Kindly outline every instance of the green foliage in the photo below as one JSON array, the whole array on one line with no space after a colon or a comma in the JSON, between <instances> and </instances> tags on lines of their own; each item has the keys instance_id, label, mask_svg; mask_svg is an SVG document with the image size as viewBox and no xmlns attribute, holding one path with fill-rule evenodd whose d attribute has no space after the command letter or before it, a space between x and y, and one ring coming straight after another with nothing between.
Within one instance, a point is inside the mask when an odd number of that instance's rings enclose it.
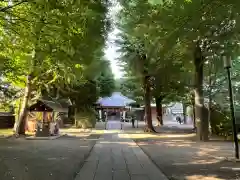
<instances>
[{"instance_id":1,"label":"green foliage","mask_svg":"<svg viewBox=\"0 0 240 180\"><path fill-rule=\"evenodd\" d=\"M239 100L239 79L238 75L239 69L239 38L240 18L238 9L240 2L231 0L227 1L222 0L218 1L207 1L197 0L191 1L181 0L155 1L137 0L123 1L119 1L123 7L119 14L120 39L117 43L119 44L122 55L120 59L126 72L127 77L139 79L139 88L143 85L141 81L141 72L146 72L151 77L152 85L152 95L156 97L164 97L164 102L177 101L182 101L187 104L191 103L193 91L196 85L194 81L195 74L197 73L193 63L193 59L196 45L198 43L203 57L204 69L204 81L203 85L204 95L206 99L211 99L213 104L217 104L221 106L220 111L225 114L223 110L229 109L226 75L224 71L221 54L232 56L233 62L232 75L236 105L238 108ZM229 131L228 118L228 112L226 116L219 118L216 124L221 125L223 130ZM141 61L141 55L145 54L145 62ZM204 118L208 118L206 114ZM204 97L199 97L202 100Z\"/></svg>"},{"instance_id":2,"label":"green foliage","mask_svg":"<svg viewBox=\"0 0 240 180\"><path fill-rule=\"evenodd\" d=\"M120 21L119 26L122 31L120 35L121 40L117 41L120 47L120 51L122 54L121 58L119 59L123 67L126 72L126 76L133 77L139 80L135 81L138 83L137 87L143 87L142 76L142 72L147 72L147 74L151 76L152 91L153 97L162 97L167 102L172 101L176 101L178 97L180 97L187 91L186 86L190 86L187 76L190 72L183 65L182 58L189 58L183 53L187 50L179 43L175 44L176 51L169 50L166 54L163 53L164 45L159 41L161 37L157 33L161 33L161 28L155 21L155 12L157 15L159 9L151 4L150 4L145 1L131 1L128 3L124 1L122 4L124 7L119 14L119 19ZM143 62L140 61L141 54L146 56L146 60ZM192 66L188 63L186 63L188 67Z\"/></svg>"},{"instance_id":3,"label":"green foliage","mask_svg":"<svg viewBox=\"0 0 240 180\"><path fill-rule=\"evenodd\" d=\"M143 88L141 84L138 79L139 78L129 77L131 76L119 79L118 79L114 82L116 82L116 91L118 91L122 93L124 95L128 97L138 102L136 103L142 104L143 102Z\"/></svg>"},{"instance_id":4,"label":"green foliage","mask_svg":"<svg viewBox=\"0 0 240 180\"><path fill-rule=\"evenodd\" d=\"M110 64L111 63L103 61L104 64L100 73L99 77L97 79L97 84L100 98L101 97L110 96L115 89L115 83L114 76L112 72L110 66Z\"/></svg>"},{"instance_id":5,"label":"green foliage","mask_svg":"<svg viewBox=\"0 0 240 180\"><path fill-rule=\"evenodd\" d=\"M89 79L86 83L73 86L72 88L68 90L62 91L61 92L60 96L65 97L69 97L71 100L75 105L77 109L77 111L79 111L83 108L86 108L93 105L97 100L98 98L97 86L95 81L91 81Z\"/></svg>"},{"instance_id":6,"label":"green foliage","mask_svg":"<svg viewBox=\"0 0 240 180\"><path fill-rule=\"evenodd\" d=\"M83 129L90 128L94 128L96 124L96 113L94 109L88 108L87 109L83 109L76 114L76 118L75 119L76 123L76 127L79 128L85 128Z\"/></svg>"},{"instance_id":7,"label":"green foliage","mask_svg":"<svg viewBox=\"0 0 240 180\"><path fill-rule=\"evenodd\" d=\"M226 137L232 135L232 128L231 119L229 117L229 112L223 109L219 106L215 106L217 105L213 106L211 110L212 115L211 122L211 130L213 134Z\"/></svg>"},{"instance_id":8,"label":"green foliage","mask_svg":"<svg viewBox=\"0 0 240 180\"><path fill-rule=\"evenodd\" d=\"M70 98L72 102L74 102L76 106L78 111L83 108L85 108L91 106L97 101L99 97L107 96L111 94L114 90L115 84L109 65L104 62L103 65L105 65L97 68L100 68L98 76L95 76L93 80L92 79L88 79L83 83L80 82L75 84L70 87L72 88L64 88L66 89L61 88L59 93L60 97L64 97L64 98L68 97ZM53 91L57 88L52 88L50 92L48 94L52 92L51 96L56 96L55 92Z\"/></svg>"},{"instance_id":9,"label":"green foliage","mask_svg":"<svg viewBox=\"0 0 240 180\"><path fill-rule=\"evenodd\" d=\"M82 1L70 0L50 1L42 0L40 1L27 1L23 3L18 3L12 2L12 7L8 7L7 3L1 4L3 8L0 7L1 18L0 33L2 38L0 43L1 49L0 53L2 74L12 85L21 88L25 88L27 75L31 75L31 97L36 98L40 96L65 97L70 97L79 108L91 105L97 100L99 95L111 93L114 82L112 73L109 72L109 64L103 59L104 53L104 48L107 34L110 29L109 19L107 18L108 8L108 1L90 1L86 0ZM4 10L5 6L8 10Z\"/></svg>"},{"instance_id":10,"label":"green foliage","mask_svg":"<svg viewBox=\"0 0 240 180\"><path fill-rule=\"evenodd\" d=\"M0 83L1 83L0 88L0 108L4 110L5 111L9 112L10 111L10 107L15 104L15 102L22 94L21 89L16 88L10 84L10 83L5 80L1 80Z\"/></svg>"}]
</instances>

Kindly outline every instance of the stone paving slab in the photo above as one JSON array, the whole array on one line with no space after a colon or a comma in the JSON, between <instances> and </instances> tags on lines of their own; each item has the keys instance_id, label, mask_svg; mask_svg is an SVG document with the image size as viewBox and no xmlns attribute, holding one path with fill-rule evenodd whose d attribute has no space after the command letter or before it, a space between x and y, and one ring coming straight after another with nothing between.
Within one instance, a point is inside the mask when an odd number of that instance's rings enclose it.
<instances>
[{"instance_id":1,"label":"stone paving slab","mask_svg":"<svg viewBox=\"0 0 240 180\"><path fill-rule=\"evenodd\" d=\"M78 174L74 180L169 180L163 174L140 148L136 144L129 136L125 134L121 134L115 131L107 130L99 139L95 145L92 151Z\"/></svg>"},{"instance_id":2,"label":"stone paving slab","mask_svg":"<svg viewBox=\"0 0 240 180\"><path fill-rule=\"evenodd\" d=\"M118 171L114 171L113 174L113 180L130 180L130 176L127 170L116 170Z\"/></svg>"}]
</instances>

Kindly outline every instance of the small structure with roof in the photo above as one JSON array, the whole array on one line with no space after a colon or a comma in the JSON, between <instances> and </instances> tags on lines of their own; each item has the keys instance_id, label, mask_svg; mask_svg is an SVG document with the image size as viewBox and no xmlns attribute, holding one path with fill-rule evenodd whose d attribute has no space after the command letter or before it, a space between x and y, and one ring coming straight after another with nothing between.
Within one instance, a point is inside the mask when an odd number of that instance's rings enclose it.
<instances>
[{"instance_id":1,"label":"small structure with roof","mask_svg":"<svg viewBox=\"0 0 240 180\"><path fill-rule=\"evenodd\" d=\"M126 107L128 105L132 103L135 103L135 101L131 99L127 98L129 97L124 96L119 92L115 92L111 95L113 96L108 97L100 98L97 103L100 104L101 107L112 108Z\"/></svg>"},{"instance_id":2,"label":"small structure with roof","mask_svg":"<svg viewBox=\"0 0 240 180\"><path fill-rule=\"evenodd\" d=\"M129 108L129 104L135 103L135 101L123 95L119 92L115 92L109 97L99 98L99 99L96 104L97 104L97 108L99 111L99 113L100 119L107 120L110 115L111 117L111 119L120 120L121 116L124 120L125 118L126 112Z\"/></svg>"},{"instance_id":3,"label":"small structure with roof","mask_svg":"<svg viewBox=\"0 0 240 180\"><path fill-rule=\"evenodd\" d=\"M35 136L45 137L46 136L57 135L59 132L59 113L68 113L68 106L63 106L60 102L55 99L49 100L42 99L38 99L36 102L29 107L28 126L28 131L33 131L37 130Z\"/></svg>"},{"instance_id":4,"label":"small structure with roof","mask_svg":"<svg viewBox=\"0 0 240 180\"><path fill-rule=\"evenodd\" d=\"M37 102L29 107L29 111L47 112L68 112L68 108L62 106L59 102L55 101L52 101L40 99L38 100L37 101Z\"/></svg>"}]
</instances>

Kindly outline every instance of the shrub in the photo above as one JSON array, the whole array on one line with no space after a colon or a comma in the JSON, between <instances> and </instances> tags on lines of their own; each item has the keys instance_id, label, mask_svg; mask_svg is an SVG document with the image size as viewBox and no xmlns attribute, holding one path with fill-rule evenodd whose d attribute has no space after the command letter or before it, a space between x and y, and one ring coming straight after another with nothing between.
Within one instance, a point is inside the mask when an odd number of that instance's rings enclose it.
<instances>
[{"instance_id":1,"label":"shrub","mask_svg":"<svg viewBox=\"0 0 240 180\"><path fill-rule=\"evenodd\" d=\"M226 137L232 135L232 128L231 121L229 117L229 112L217 106L213 106L211 109L212 114L211 117L211 126L212 132L213 134Z\"/></svg>"},{"instance_id":2,"label":"shrub","mask_svg":"<svg viewBox=\"0 0 240 180\"><path fill-rule=\"evenodd\" d=\"M232 123L230 117L229 119L230 115L228 109L225 109L223 108L219 105L213 105L211 108L211 118L210 122L211 128L211 133L217 135L217 136L221 136L228 137L232 135ZM190 116L193 114L193 110L192 107L189 107L187 113L188 116ZM208 110L205 106L204 109L204 118L208 118ZM236 120L239 119L237 122L238 122L240 128L240 113L236 114Z\"/></svg>"},{"instance_id":3,"label":"shrub","mask_svg":"<svg viewBox=\"0 0 240 180\"><path fill-rule=\"evenodd\" d=\"M79 128L85 128L83 129L90 128L94 128L96 124L96 114L94 109L90 108L85 108L87 109L82 109L82 110L76 113L75 118L76 127Z\"/></svg>"}]
</instances>

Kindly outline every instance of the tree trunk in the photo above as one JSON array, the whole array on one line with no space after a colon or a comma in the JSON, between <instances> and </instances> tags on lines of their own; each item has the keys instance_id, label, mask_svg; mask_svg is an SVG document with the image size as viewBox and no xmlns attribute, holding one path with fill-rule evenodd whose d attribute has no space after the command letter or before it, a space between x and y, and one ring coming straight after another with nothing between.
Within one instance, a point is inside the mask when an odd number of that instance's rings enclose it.
<instances>
[{"instance_id":1,"label":"tree trunk","mask_svg":"<svg viewBox=\"0 0 240 180\"><path fill-rule=\"evenodd\" d=\"M203 89L203 70L204 62L201 49L197 44L195 51L194 57L195 73L195 87L194 91L195 95L195 109L197 132L197 136L198 140L208 141L208 123L207 118L204 118L203 110L204 106Z\"/></svg>"},{"instance_id":2,"label":"tree trunk","mask_svg":"<svg viewBox=\"0 0 240 180\"><path fill-rule=\"evenodd\" d=\"M16 133L17 132L17 128L20 115L21 111L22 99L24 97L20 97L19 100L19 104L16 117L15 116L15 121L13 131L14 132Z\"/></svg>"},{"instance_id":3,"label":"tree trunk","mask_svg":"<svg viewBox=\"0 0 240 180\"><path fill-rule=\"evenodd\" d=\"M22 96L19 101L19 104L17 116L17 120L19 120L20 115L21 111L22 100Z\"/></svg>"},{"instance_id":4,"label":"tree trunk","mask_svg":"<svg viewBox=\"0 0 240 180\"><path fill-rule=\"evenodd\" d=\"M186 114L187 107L185 103L184 102L182 103L183 107L183 123L186 124L187 123Z\"/></svg>"},{"instance_id":5,"label":"tree trunk","mask_svg":"<svg viewBox=\"0 0 240 180\"><path fill-rule=\"evenodd\" d=\"M146 54L142 53L143 52L138 51L139 63L137 63L137 68L140 73L142 76L143 77L142 81L144 89L144 93L145 109L145 116L146 126L144 131L147 132L156 132L153 126L152 121L151 103L151 80L151 76L149 75L148 68L148 63ZM144 44L141 44L141 48L145 49L144 48Z\"/></svg>"},{"instance_id":6,"label":"tree trunk","mask_svg":"<svg viewBox=\"0 0 240 180\"><path fill-rule=\"evenodd\" d=\"M193 92L191 100L192 112L192 118L194 129L196 129L196 119L195 106L195 97L193 96L195 96Z\"/></svg>"},{"instance_id":7,"label":"tree trunk","mask_svg":"<svg viewBox=\"0 0 240 180\"><path fill-rule=\"evenodd\" d=\"M21 112L19 116L19 118L16 129L16 134L19 135L25 135L26 120L28 111L27 109L28 103L30 97L31 91L31 77L29 74L27 77L25 90L24 95L21 106Z\"/></svg>"},{"instance_id":8,"label":"tree trunk","mask_svg":"<svg viewBox=\"0 0 240 180\"><path fill-rule=\"evenodd\" d=\"M211 122L212 114L212 107L211 109L212 105L212 97L210 94L209 98L208 109L208 117L209 129L209 133L212 133L211 126L211 124L212 120Z\"/></svg>"},{"instance_id":9,"label":"tree trunk","mask_svg":"<svg viewBox=\"0 0 240 180\"><path fill-rule=\"evenodd\" d=\"M60 97L60 91L59 87L56 87L56 99L59 99Z\"/></svg>"},{"instance_id":10,"label":"tree trunk","mask_svg":"<svg viewBox=\"0 0 240 180\"><path fill-rule=\"evenodd\" d=\"M193 101L192 106L192 114L193 112L192 116L193 126L195 130L196 128L196 120L195 109L195 105Z\"/></svg>"},{"instance_id":11,"label":"tree trunk","mask_svg":"<svg viewBox=\"0 0 240 180\"><path fill-rule=\"evenodd\" d=\"M209 81L208 96L209 101L208 104L208 115L209 131L210 135L212 132L211 127L211 123L212 109L211 110L212 104L212 75L211 77L212 73L213 63L211 63L209 69ZM216 75L216 72L215 73Z\"/></svg>"},{"instance_id":12,"label":"tree trunk","mask_svg":"<svg viewBox=\"0 0 240 180\"><path fill-rule=\"evenodd\" d=\"M162 109L162 102L163 98L161 96L159 97L155 97L156 105L156 109L157 119L158 123L157 126L162 126L163 124Z\"/></svg>"},{"instance_id":13,"label":"tree trunk","mask_svg":"<svg viewBox=\"0 0 240 180\"><path fill-rule=\"evenodd\" d=\"M151 103L151 90L150 85L151 87L150 82L150 76L145 76L144 79L144 87L145 85L144 92L144 96L145 106L145 110L147 126L145 129L145 132L156 132L153 126L152 121Z\"/></svg>"}]
</instances>

